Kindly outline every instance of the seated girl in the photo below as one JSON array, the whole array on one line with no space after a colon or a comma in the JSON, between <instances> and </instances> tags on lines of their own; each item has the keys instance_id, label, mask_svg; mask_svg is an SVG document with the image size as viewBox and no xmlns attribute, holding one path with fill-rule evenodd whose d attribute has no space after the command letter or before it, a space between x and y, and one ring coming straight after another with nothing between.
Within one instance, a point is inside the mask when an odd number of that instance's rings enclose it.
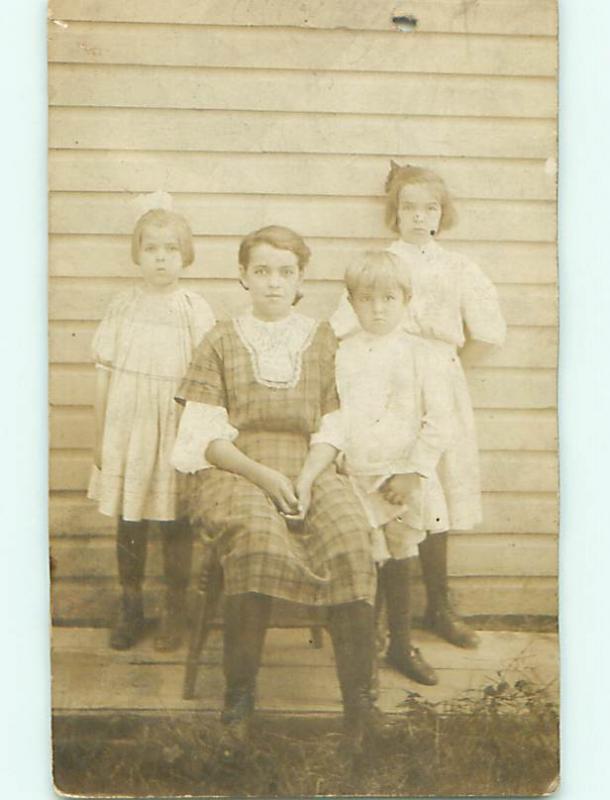
<instances>
[{"instance_id":1,"label":"seated girl","mask_svg":"<svg viewBox=\"0 0 610 800\"><path fill-rule=\"evenodd\" d=\"M223 568L225 597L224 664L226 691L222 721L228 726L226 739L234 742L236 752L243 747L255 701L255 687L272 598L329 608L329 624L344 707L345 749L360 752L365 735L375 724L377 712L371 701L370 687L374 650L374 624L375 568L369 545L369 523L346 478L337 474L334 462L341 444L341 432L332 425L339 404L334 379L336 340L329 324L315 321L294 311L310 252L300 236L288 229L271 225L246 236L239 249L240 281L250 294L253 310L235 319L218 323L198 348L177 396L185 405L172 461L179 471L197 473L190 499L192 522L214 538Z\"/></svg>"}]
</instances>

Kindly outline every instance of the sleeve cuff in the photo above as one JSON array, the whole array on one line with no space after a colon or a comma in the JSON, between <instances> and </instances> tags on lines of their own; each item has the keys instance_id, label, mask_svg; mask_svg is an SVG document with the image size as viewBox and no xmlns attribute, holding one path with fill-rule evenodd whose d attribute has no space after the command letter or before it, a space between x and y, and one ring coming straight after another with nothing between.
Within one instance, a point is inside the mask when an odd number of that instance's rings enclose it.
<instances>
[{"instance_id":1,"label":"sleeve cuff","mask_svg":"<svg viewBox=\"0 0 610 800\"><path fill-rule=\"evenodd\" d=\"M226 408L188 401L181 419L170 462L175 469L183 473L192 473L213 467L205 458L205 453L210 443L220 439L233 442L237 437L239 432L228 422L228 414Z\"/></svg>"},{"instance_id":2,"label":"sleeve cuff","mask_svg":"<svg viewBox=\"0 0 610 800\"><path fill-rule=\"evenodd\" d=\"M324 443L329 444L340 451L344 449L345 442L345 438L343 422L343 418L340 408L322 416L318 431L311 436L310 445Z\"/></svg>"}]
</instances>

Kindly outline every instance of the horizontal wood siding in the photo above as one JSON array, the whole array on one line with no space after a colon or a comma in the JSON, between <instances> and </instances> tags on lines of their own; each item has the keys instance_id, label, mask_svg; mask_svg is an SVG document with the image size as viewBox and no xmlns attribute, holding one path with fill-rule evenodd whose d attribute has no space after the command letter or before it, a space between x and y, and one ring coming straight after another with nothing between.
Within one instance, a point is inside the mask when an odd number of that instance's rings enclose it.
<instances>
[{"instance_id":1,"label":"horizontal wood siding","mask_svg":"<svg viewBox=\"0 0 610 800\"><path fill-rule=\"evenodd\" d=\"M509 326L506 347L468 369L481 451L485 520L478 530L451 537L452 586L466 614L553 614L556 610L557 479L556 398L557 321L555 188L556 152L556 15L554 2L543 0L419 1L401 3L280 3L273 0L204 0L200 2L148 0L53 0L49 15L49 182L50 186L49 299L51 490L50 518L55 617L60 621L108 619L117 589L112 520L101 516L84 497L92 453L94 373L89 354L92 335L111 297L137 278L129 257L129 236L138 212L138 195L160 189L173 193L176 208L187 215L195 232L196 257L184 283L207 298L220 318L244 306L246 298L235 281L237 245L244 232L271 222L295 227L307 238L313 253L301 309L322 318L331 312L340 294L342 275L353 254L367 247L383 247L391 238L383 220L384 181L390 158L424 165L443 173L455 196L460 221L443 237L448 246L477 260L496 284ZM153 543L149 565L149 609L155 609L161 575L158 547ZM416 32L402 33L390 18L403 12L418 18Z\"/></svg>"}]
</instances>

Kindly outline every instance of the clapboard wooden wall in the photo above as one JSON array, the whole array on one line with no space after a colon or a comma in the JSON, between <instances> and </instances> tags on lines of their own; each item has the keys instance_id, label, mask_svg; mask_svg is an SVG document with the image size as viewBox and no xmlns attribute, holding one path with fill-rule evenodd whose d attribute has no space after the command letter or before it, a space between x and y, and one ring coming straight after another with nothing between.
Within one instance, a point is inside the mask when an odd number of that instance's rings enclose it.
<instances>
[{"instance_id":1,"label":"clapboard wooden wall","mask_svg":"<svg viewBox=\"0 0 610 800\"><path fill-rule=\"evenodd\" d=\"M84 495L91 460L94 371L88 360L91 335L111 296L136 278L129 257L129 235L137 213L134 196L159 189L171 192L196 232L197 259L188 272L188 284L207 297L220 316L244 302L235 280L237 244L245 232L268 223L292 225L306 237L314 252L303 310L325 317L332 310L349 254L366 246L382 246L391 237L383 222L383 185L390 158L429 166L442 172L458 199L459 221L446 244L476 258L497 285L510 328L505 349L469 371L482 451L485 520L479 531L453 536L451 559L452 583L466 614L555 614L556 608L557 463L555 406L557 322L555 219L556 96L556 20L554 3L543 0L415 0L400 7L383 0L340 4L311 0L304 3L263 0L104 0L53 0L49 21L50 141L50 318L51 532L54 563L54 612L57 620L106 619L116 590L112 522L98 515ZM394 10L418 17L416 32L399 32L390 20ZM153 552L149 572L153 594L160 574L158 555Z\"/></svg>"}]
</instances>

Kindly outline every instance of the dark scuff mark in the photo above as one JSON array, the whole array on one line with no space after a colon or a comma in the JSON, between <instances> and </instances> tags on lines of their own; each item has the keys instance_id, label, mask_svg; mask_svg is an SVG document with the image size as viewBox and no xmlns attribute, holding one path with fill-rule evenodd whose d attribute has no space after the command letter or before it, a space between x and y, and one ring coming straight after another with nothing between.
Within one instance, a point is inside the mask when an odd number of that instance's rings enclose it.
<instances>
[{"instance_id":1,"label":"dark scuff mark","mask_svg":"<svg viewBox=\"0 0 610 800\"><path fill-rule=\"evenodd\" d=\"M410 32L415 30L417 26L417 17L410 15L401 15L399 16L393 16L392 19L393 24L400 30L404 32Z\"/></svg>"}]
</instances>

